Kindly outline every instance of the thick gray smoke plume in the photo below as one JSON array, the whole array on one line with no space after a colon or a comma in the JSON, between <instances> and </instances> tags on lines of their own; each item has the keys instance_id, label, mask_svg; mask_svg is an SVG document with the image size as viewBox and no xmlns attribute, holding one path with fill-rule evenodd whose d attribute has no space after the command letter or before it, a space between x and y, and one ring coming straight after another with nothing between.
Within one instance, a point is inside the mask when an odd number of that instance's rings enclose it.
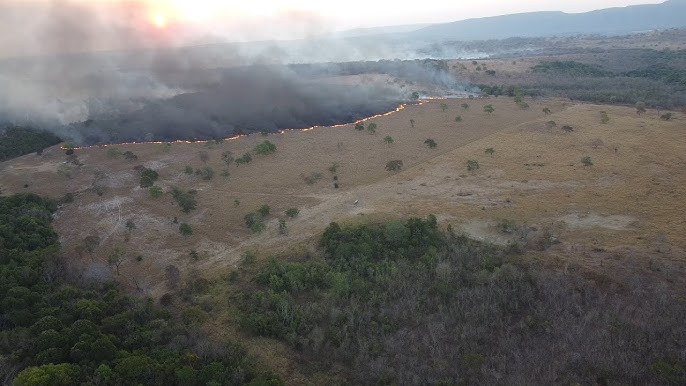
<instances>
[{"instance_id":1,"label":"thick gray smoke plume","mask_svg":"<svg viewBox=\"0 0 686 386\"><path fill-rule=\"evenodd\" d=\"M392 58L412 59L414 55L405 43L386 38L370 38L258 43L221 43L180 47L194 43L195 38L177 29L172 42L167 31L156 30L146 19L145 11L134 3L120 3L96 6L62 1L47 3L0 3L0 124L17 124L49 129L66 139L85 144L151 139L160 140L217 138L242 133L345 123L390 110L422 87L437 87L443 90L465 90L450 75L445 64L439 61L392 61L308 64L304 63ZM377 80L363 84L342 78L374 73Z\"/></svg>"}]
</instances>

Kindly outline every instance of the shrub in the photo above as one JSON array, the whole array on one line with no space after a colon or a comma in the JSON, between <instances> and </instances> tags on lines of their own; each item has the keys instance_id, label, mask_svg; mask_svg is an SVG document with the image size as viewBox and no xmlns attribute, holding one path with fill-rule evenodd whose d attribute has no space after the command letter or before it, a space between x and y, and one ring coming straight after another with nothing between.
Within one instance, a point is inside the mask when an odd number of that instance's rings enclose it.
<instances>
[{"instance_id":1,"label":"shrub","mask_svg":"<svg viewBox=\"0 0 686 386\"><path fill-rule=\"evenodd\" d=\"M245 153L243 156L235 160L236 167L237 166L244 164L247 164L251 162L252 160L252 155L249 153Z\"/></svg>"},{"instance_id":2,"label":"shrub","mask_svg":"<svg viewBox=\"0 0 686 386\"><path fill-rule=\"evenodd\" d=\"M192 210L196 209L197 205L197 201L196 201L194 192L191 191L185 192L182 191L177 188L173 188L171 192L172 196L180 207L184 213L188 213Z\"/></svg>"},{"instance_id":3,"label":"shrub","mask_svg":"<svg viewBox=\"0 0 686 386\"><path fill-rule=\"evenodd\" d=\"M673 113L669 112L670 113L666 113L660 116L660 119L664 121L669 121L673 119Z\"/></svg>"},{"instance_id":4,"label":"shrub","mask_svg":"<svg viewBox=\"0 0 686 386\"><path fill-rule=\"evenodd\" d=\"M492 114L495 110L495 109L492 104L488 104L483 107L484 112L489 113L487 114Z\"/></svg>"},{"instance_id":5,"label":"shrub","mask_svg":"<svg viewBox=\"0 0 686 386\"><path fill-rule=\"evenodd\" d=\"M142 172L140 182L140 187L145 188L153 186L154 182L159 178L159 174L154 170L148 168L144 168Z\"/></svg>"},{"instance_id":6,"label":"shrub","mask_svg":"<svg viewBox=\"0 0 686 386\"><path fill-rule=\"evenodd\" d=\"M426 145L431 149L433 149L437 147L437 143L432 139L426 139L424 142L425 146Z\"/></svg>"},{"instance_id":7,"label":"shrub","mask_svg":"<svg viewBox=\"0 0 686 386\"><path fill-rule=\"evenodd\" d=\"M264 224L263 217L257 212L250 212L244 216L244 220L247 227L254 233L261 233L266 227L265 222Z\"/></svg>"},{"instance_id":8,"label":"shrub","mask_svg":"<svg viewBox=\"0 0 686 386\"><path fill-rule=\"evenodd\" d=\"M565 125L561 128L564 132L569 133L570 133L574 131L573 127L566 125Z\"/></svg>"},{"instance_id":9,"label":"shrub","mask_svg":"<svg viewBox=\"0 0 686 386\"><path fill-rule=\"evenodd\" d=\"M463 120L462 116L460 116L462 115L458 116L455 118L455 122L462 122Z\"/></svg>"},{"instance_id":10,"label":"shrub","mask_svg":"<svg viewBox=\"0 0 686 386\"><path fill-rule=\"evenodd\" d=\"M258 209L258 213L262 216L265 217L269 215L270 213L270 208L268 205L264 204Z\"/></svg>"},{"instance_id":11,"label":"shrub","mask_svg":"<svg viewBox=\"0 0 686 386\"><path fill-rule=\"evenodd\" d=\"M401 160L391 160L393 161L388 161L385 167L386 171L396 172L401 170L403 166L403 161Z\"/></svg>"},{"instance_id":12,"label":"shrub","mask_svg":"<svg viewBox=\"0 0 686 386\"><path fill-rule=\"evenodd\" d=\"M257 145L254 150L256 154L263 155L267 155L275 152L276 151L276 147L274 144L267 140L266 140L260 144Z\"/></svg>"},{"instance_id":13,"label":"shrub","mask_svg":"<svg viewBox=\"0 0 686 386\"><path fill-rule=\"evenodd\" d=\"M138 156L132 152L131 151L127 151L123 153L124 158L129 161L134 161L138 159Z\"/></svg>"},{"instance_id":14,"label":"shrub","mask_svg":"<svg viewBox=\"0 0 686 386\"><path fill-rule=\"evenodd\" d=\"M157 198L161 197L164 193L162 188L156 185L154 185L149 188L149 193L152 198Z\"/></svg>"},{"instance_id":15,"label":"shrub","mask_svg":"<svg viewBox=\"0 0 686 386\"><path fill-rule=\"evenodd\" d=\"M181 223L179 227L180 234L184 236L184 238L185 238L193 234L193 230L191 226L189 224L185 223Z\"/></svg>"},{"instance_id":16,"label":"shrub","mask_svg":"<svg viewBox=\"0 0 686 386\"><path fill-rule=\"evenodd\" d=\"M206 166L200 169L196 169L195 174L199 176L204 180L212 180L214 176L214 171L210 166Z\"/></svg>"},{"instance_id":17,"label":"shrub","mask_svg":"<svg viewBox=\"0 0 686 386\"><path fill-rule=\"evenodd\" d=\"M355 124L355 130L360 131L364 131L365 129L365 127L363 123L359 122Z\"/></svg>"},{"instance_id":18,"label":"shrub","mask_svg":"<svg viewBox=\"0 0 686 386\"><path fill-rule=\"evenodd\" d=\"M367 128L368 133L373 134L375 134L378 127L378 125L377 124L372 122L371 124L370 122Z\"/></svg>"},{"instance_id":19,"label":"shrub","mask_svg":"<svg viewBox=\"0 0 686 386\"><path fill-rule=\"evenodd\" d=\"M590 167L594 165L590 156L586 156L581 159L581 163L582 163L584 167Z\"/></svg>"},{"instance_id":20,"label":"shrub","mask_svg":"<svg viewBox=\"0 0 686 386\"><path fill-rule=\"evenodd\" d=\"M467 170L470 171L474 171L478 169L479 169L480 166L478 161L474 160L468 160L467 163Z\"/></svg>"},{"instance_id":21,"label":"shrub","mask_svg":"<svg viewBox=\"0 0 686 386\"><path fill-rule=\"evenodd\" d=\"M601 111L600 114L600 119L602 124L606 124L609 123L610 119L608 113L605 111Z\"/></svg>"},{"instance_id":22,"label":"shrub","mask_svg":"<svg viewBox=\"0 0 686 386\"><path fill-rule=\"evenodd\" d=\"M194 172L194 170L192 166L188 165L186 165L184 169L184 173L187 174L192 175Z\"/></svg>"},{"instance_id":23,"label":"shrub","mask_svg":"<svg viewBox=\"0 0 686 386\"><path fill-rule=\"evenodd\" d=\"M312 185L314 184L323 178L322 174L317 172L313 172L308 175L302 174L300 176L308 185Z\"/></svg>"},{"instance_id":24,"label":"shrub","mask_svg":"<svg viewBox=\"0 0 686 386\"><path fill-rule=\"evenodd\" d=\"M294 208L289 208L285 211L285 215L290 218L294 218L298 216L299 214L299 210L300 209L292 207Z\"/></svg>"}]
</instances>

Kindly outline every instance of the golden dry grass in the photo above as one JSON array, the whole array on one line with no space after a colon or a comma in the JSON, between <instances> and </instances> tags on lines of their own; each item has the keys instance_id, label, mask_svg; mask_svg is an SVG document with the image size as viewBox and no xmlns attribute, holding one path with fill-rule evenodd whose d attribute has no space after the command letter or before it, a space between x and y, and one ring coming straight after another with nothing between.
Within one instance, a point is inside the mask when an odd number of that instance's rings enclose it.
<instances>
[{"instance_id":1,"label":"golden dry grass","mask_svg":"<svg viewBox=\"0 0 686 386\"><path fill-rule=\"evenodd\" d=\"M654 110L640 116L631 108L577 104L561 100L527 100L531 108L521 109L509 98L432 101L408 107L399 112L370 120L378 125L377 134L355 131L352 125L263 136L259 134L217 144L178 143L165 153L159 144L116 145L123 151L130 150L139 156L138 162L109 158L105 147L83 148L76 152L84 165L70 180L56 172L66 158L59 148L48 149L43 156L29 155L0 164L0 188L6 194L28 190L58 198L70 191L76 194L75 202L64 206L57 214L55 223L67 255L80 267L106 269L106 257L117 245L125 249L128 257L121 267L120 281L148 296L158 296L165 292L164 267L173 263L186 273L214 275L236 265L244 251L259 251L262 255L286 252L299 242L311 240L332 221L350 221L357 218L437 215L439 220L478 238L504 243L513 238L496 230L497 221L508 219L531 228L551 230L562 242L542 255L594 267L623 254L642 254L684 268L686 193L686 141L683 136L685 116L677 113L675 121L661 121ZM155 201L138 184L137 164L153 168L161 174L158 184L168 191L172 186L198 190L198 209L188 214L182 213L168 194ZM230 177L221 177L223 150L240 156L267 138L277 145L277 153L256 157L250 165L229 167ZM265 232L255 235L246 230L242 216L264 204L270 205L273 214ZM183 172L184 166L203 167L198 152L207 151L216 176L209 182ZM278 235L278 219L288 207L299 207L300 217L288 221L289 235ZM103 242L92 256L81 248L84 237L97 234ZM387 160L403 159L404 169L393 175L384 169ZM194 227L194 234L184 240L173 217ZM326 169L338 162L339 189L333 188L333 175ZM324 177L311 186L301 176L319 172ZM480 170L468 172L465 164L470 159L479 160ZM101 197L88 189L94 184L108 187ZM601 125L599 111L607 110L611 122ZM583 167L580 158L590 155L595 166ZM493 104L497 110L490 115L483 111L484 104ZM431 150L423 142L430 137L439 145ZM128 233L124 224L130 218L137 228ZM198 262L190 258L190 250L196 250L202 258ZM559 127L570 124L575 130L566 134ZM388 134L396 141L389 146L382 141ZM557 128L545 127L549 119L557 122ZM549 107L554 113L545 117L542 107ZM495 148L494 156L484 154L485 148ZM463 102L471 106L466 110L460 106ZM444 113L442 103L449 105Z\"/></svg>"}]
</instances>

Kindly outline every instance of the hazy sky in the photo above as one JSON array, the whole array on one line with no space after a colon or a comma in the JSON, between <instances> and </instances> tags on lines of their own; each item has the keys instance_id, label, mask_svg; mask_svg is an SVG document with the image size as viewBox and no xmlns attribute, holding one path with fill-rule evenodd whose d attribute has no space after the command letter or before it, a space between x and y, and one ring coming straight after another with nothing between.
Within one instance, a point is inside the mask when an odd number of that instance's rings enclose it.
<instances>
[{"instance_id":1,"label":"hazy sky","mask_svg":"<svg viewBox=\"0 0 686 386\"><path fill-rule=\"evenodd\" d=\"M609 7L663 2L663 0L585 0L563 1L539 0L437 0L431 1L405 0L192 0L0 0L0 57L51 51L57 52L124 48L134 46L148 46L160 44L189 44L217 41L241 41L297 38L323 35L339 30L362 27L453 21L471 18L532 11L555 10L570 12L580 12Z\"/></svg>"}]
</instances>

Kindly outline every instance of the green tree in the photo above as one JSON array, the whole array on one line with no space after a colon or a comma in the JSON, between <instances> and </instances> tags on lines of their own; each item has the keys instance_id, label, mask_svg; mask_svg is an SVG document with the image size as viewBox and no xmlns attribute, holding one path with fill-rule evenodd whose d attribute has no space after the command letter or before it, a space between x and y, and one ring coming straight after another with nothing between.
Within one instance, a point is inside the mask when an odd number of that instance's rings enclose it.
<instances>
[{"instance_id":1,"label":"green tree","mask_svg":"<svg viewBox=\"0 0 686 386\"><path fill-rule=\"evenodd\" d=\"M140 182L140 186L143 188L147 188L153 186L154 182L159 178L159 174L154 170L148 168L144 168L141 175Z\"/></svg>"},{"instance_id":2,"label":"green tree","mask_svg":"<svg viewBox=\"0 0 686 386\"><path fill-rule=\"evenodd\" d=\"M160 186L154 185L149 188L149 193L152 198L160 198L164 193L163 189Z\"/></svg>"},{"instance_id":3,"label":"green tree","mask_svg":"<svg viewBox=\"0 0 686 386\"><path fill-rule=\"evenodd\" d=\"M403 166L403 161L401 160L391 160L393 161L388 161L385 167L386 170L392 172L396 172L401 170Z\"/></svg>"},{"instance_id":4,"label":"green tree","mask_svg":"<svg viewBox=\"0 0 686 386\"><path fill-rule=\"evenodd\" d=\"M193 230L191 226L189 224L185 223L181 223L179 227L180 234L185 238L186 238L192 235L193 234Z\"/></svg>"},{"instance_id":5,"label":"green tree","mask_svg":"<svg viewBox=\"0 0 686 386\"><path fill-rule=\"evenodd\" d=\"M275 152L276 151L276 147L274 144L267 140L265 140L265 141L257 145L254 150L256 154L263 155L267 155Z\"/></svg>"},{"instance_id":6,"label":"green tree","mask_svg":"<svg viewBox=\"0 0 686 386\"><path fill-rule=\"evenodd\" d=\"M375 134L378 127L378 125L377 124L372 122L373 123L369 123L369 126L368 124L367 129L368 133L373 134Z\"/></svg>"},{"instance_id":7,"label":"green tree","mask_svg":"<svg viewBox=\"0 0 686 386\"><path fill-rule=\"evenodd\" d=\"M568 125L565 125L561 128L564 132L569 133L570 133L574 131L573 127L572 127Z\"/></svg>"},{"instance_id":8,"label":"green tree","mask_svg":"<svg viewBox=\"0 0 686 386\"><path fill-rule=\"evenodd\" d=\"M285 211L285 215L290 218L294 218L298 216L299 214L299 210L300 209L292 207L294 208L289 208Z\"/></svg>"},{"instance_id":9,"label":"green tree","mask_svg":"<svg viewBox=\"0 0 686 386\"><path fill-rule=\"evenodd\" d=\"M390 136L386 136L384 139L384 143L385 143L390 146L390 145L394 143L394 139Z\"/></svg>"},{"instance_id":10,"label":"green tree","mask_svg":"<svg viewBox=\"0 0 686 386\"><path fill-rule=\"evenodd\" d=\"M435 149L437 147L437 143L432 139L427 139L423 142L431 149Z\"/></svg>"},{"instance_id":11,"label":"green tree","mask_svg":"<svg viewBox=\"0 0 686 386\"><path fill-rule=\"evenodd\" d=\"M412 92L411 97L411 99L416 100L418 100L420 98L420 94L419 93L415 91L416 92Z\"/></svg>"},{"instance_id":12,"label":"green tree","mask_svg":"<svg viewBox=\"0 0 686 386\"><path fill-rule=\"evenodd\" d=\"M208 181L213 179L215 171L209 166L204 166L203 168L197 169L196 168L195 174L199 176L204 180Z\"/></svg>"},{"instance_id":13,"label":"green tree","mask_svg":"<svg viewBox=\"0 0 686 386\"><path fill-rule=\"evenodd\" d=\"M184 192L179 189L174 187L171 192L172 196L180 207L184 213L188 213L193 210L197 208L197 200L195 199L195 195L193 191Z\"/></svg>"},{"instance_id":14,"label":"green tree","mask_svg":"<svg viewBox=\"0 0 686 386\"><path fill-rule=\"evenodd\" d=\"M247 227L254 233L261 233L266 227L263 218L259 213L255 212L250 212L244 216L244 220Z\"/></svg>"},{"instance_id":15,"label":"green tree","mask_svg":"<svg viewBox=\"0 0 686 386\"><path fill-rule=\"evenodd\" d=\"M673 119L673 113L669 112L660 116L660 119L664 121L669 121Z\"/></svg>"},{"instance_id":16,"label":"green tree","mask_svg":"<svg viewBox=\"0 0 686 386\"><path fill-rule=\"evenodd\" d=\"M475 160L468 160L467 163L467 170L471 172L474 171L478 170L480 167L479 162Z\"/></svg>"},{"instance_id":17,"label":"green tree","mask_svg":"<svg viewBox=\"0 0 686 386\"><path fill-rule=\"evenodd\" d=\"M270 208L267 204L263 204L258 210L258 213L263 217L265 217L269 215L270 213Z\"/></svg>"},{"instance_id":18,"label":"green tree","mask_svg":"<svg viewBox=\"0 0 686 386\"><path fill-rule=\"evenodd\" d=\"M39 366L26 368L18 374L13 383L16 386L69 386L79 384L79 368L75 365L64 363L59 364L47 364Z\"/></svg>"},{"instance_id":19,"label":"green tree","mask_svg":"<svg viewBox=\"0 0 686 386\"><path fill-rule=\"evenodd\" d=\"M244 164L247 164L251 162L252 161L252 157L250 153L245 153L243 156L235 160L236 167L237 166Z\"/></svg>"},{"instance_id":20,"label":"green tree","mask_svg":"<svg viewBox=\"0 0 686 386\"><path fill-rule=\"evenodd\" d=\"M584 167L590 167L594 165L594 164L590 156L586 156L582 158L581 161Z\"/></svg>"},{"instance_id":21,"label":"green tree","mask_svg":"<svg viewBox=\"0 0 686 386\"><path fill-rule=\"evenodd\" d=\"M495 149L493 148L488 148L486 149L485 150L485 154L487 154L491 156L493 156L495 152Z\"/></svg>"},{"instance_id":22,"label":"green tree","mask_svg":"<svg viewBox=\"0 0 686 386\"><path fill-rule=\"evenodd\" d=\"M600 114L601 119L601 123L605 124L609 123L610 119L608 113L605 111L601 111Z\"/></svg>"},{"instance_id":23,"label":"green tree","mask_svg":"<svg viewBox=\"0 0 686 386\"><path fill-rule=\"evenodd\" d=\"M119 247L115 247L112 251L107 258L107 262L109 266L114 267L118 276L120 266L125 260L125 253L123 249Z\"/></svg>"},{"instance_id":24,"label":"green tree","mask_svg":"<svg viewBox=\"0 0 686 386\"><path fill-rule=\"evenodd\" d=\"M184 169L184 173L190 175L192 175L194 172L194 170L192 166L188 165L186 165Z\"/></svg>"},{"instance_id":25,"label":"green tree","mask_svg":"<svg viewBox=\"0 0 686 386\"><path fill-rule=\"evenodd\" d=\"M483 109L486 113L491 114L495 111L495 109L492 104L488 104L483 107Z\"/></svg>"},{"instance_id":26,"label":"green tree","mask_svg":"<svg viewBox=\"0 0 686 386\"><path fill-rule=\"evenodd\" d=\"M361 122L357 122L355 125L355 129L358 131L364 131L365 129L365 127L363 123Z\"/></svg>"}]
</instances>

